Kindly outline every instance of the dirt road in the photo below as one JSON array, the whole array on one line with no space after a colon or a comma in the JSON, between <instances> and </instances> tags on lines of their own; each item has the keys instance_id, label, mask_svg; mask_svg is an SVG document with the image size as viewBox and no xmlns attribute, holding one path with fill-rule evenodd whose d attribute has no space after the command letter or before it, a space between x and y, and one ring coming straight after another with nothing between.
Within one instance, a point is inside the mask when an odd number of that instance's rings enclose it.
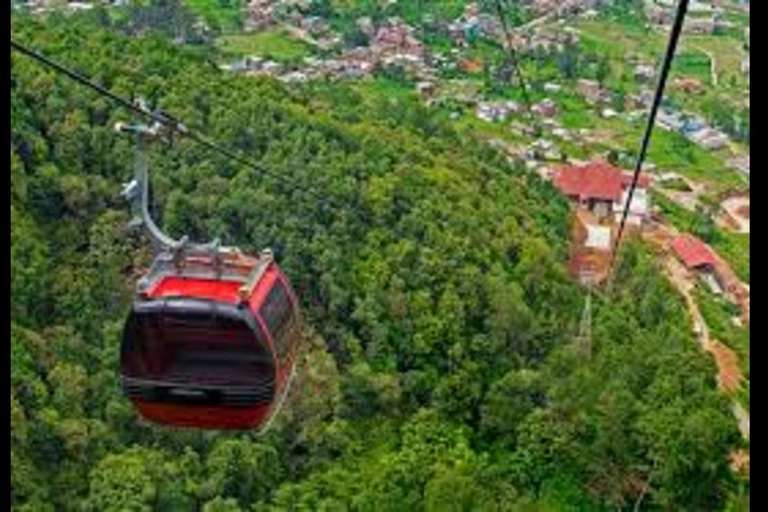
<instances>
[{"instance_id":1,"label":"dirt road","mask_svg":"<svg viewBox=\"0 0 768 512\"><path fill-rule=\"evenodd\" d=\"M743 408L738 402L734 402L733 407L733 411L739 423L739 427L743 437L746 439L750 439L750 415Z\"/></svg>"},{"instance_id":2,"label":"dirt road","mask_svg":"<svg viewBox=\"0 0 768 512\"><path fill-rule=\"evenodd\" d=\"M723 202L722 207L723 211L732 219L737 226L737 231L743 234L750 234L750 196L742 196L740 197L733 197Z\"/></svg>"},{"instance_id":3,"label":"dirt road","mask_svg":"<svg viewBox=\"0 0 768 512\"><path fill-rule=\"evenodd\" d=\"M739 366L737 353L716 340L712 339L710 330L693 296L696 284L692 277L685 267L671 255L667 253L664 257L663 262L664 268L671 282L679 292L683 295L692 318L698 341L703 349L714 357L718 370L718 384L722 391L730 395L739 389L743 380L743 375ZM734 399L732 406L733 413L743 437L748 440L750 435L750 414ZM661 226L657 226L656 230L645 235L647 239L667 250L673 235Z\"/></svg>"}]
</instances>

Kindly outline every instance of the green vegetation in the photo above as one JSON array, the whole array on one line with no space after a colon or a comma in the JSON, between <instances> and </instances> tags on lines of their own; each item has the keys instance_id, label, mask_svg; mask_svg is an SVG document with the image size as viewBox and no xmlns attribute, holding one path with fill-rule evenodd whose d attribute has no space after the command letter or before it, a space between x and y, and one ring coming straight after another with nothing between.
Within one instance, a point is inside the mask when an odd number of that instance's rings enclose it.
<instances>
[{"instance_id":1,"label":"green vegetation","mask_svg":"<svg viewBox=\"0 0 768 512\"><path fill-rule=\"evenodd\" d=\"M634 55L641 55L651 62L655 62L663 56L665 47L665 38L663 34L645 28L643 24L633 21L619 24L613 17L609 19L589 20L580 20L574 24L581 31L583 50L606 55L617 61L627 62L627 56Z\"/></svg>"},{"instance_id":2,"label":"green vegetation","mask_svg":"<svg viewBox=\"0 0 768 512\"><path fill-rule=\"evenodd\" d=\"M242 0L188 0L184 3L192 12L201 17L209 24L225 32L234 32L242 28L243 19L243 10L245 2Z\"/></svg>"},{"instance_id":3,"label":"green vegetation","mask_svg":"<svg viewBox=\"0 0 768 512\"><path fill-rule=\"evenodd\" d=\"M696 300L709 327L714 338L723 343L735 351L739 358L740 367L746 380L745 388L740 391L738 398L749 411L750 352L750 334L749 329L735 325L733 319L739 317L740 313L738 309L724 298L715 296L711 291L699 287L696 292Z\"/></svg>"},{"instance_id":4,"label":"green vegetation","mask_svg":"<svg viewBox=\"0 0 768 512\"><path fill-rule=\"evenodd\" d=\"M621 258L612 292L596 293L592 353L583 354L574 342L585 296L566 274L570 205L549 185L513 165L469 132L452 128L441 111L426 109L404 93L392 99L383 95L399 88L387 80L362 87L320 83L289 90L275 81L219 74L206 60L160 37L121 37L84 19L38 21L12 16L13 36L101 81L122 95L148 97L204 133L272 170L271 177L238 167L186 141L153 149L154 191L167 230L202 240L219 237L252 253L271 245L298 289L311 330L302 367L304 382L268 436L160 430L139 420L119 391L116 370L123 317L130 303L135 274L149 262L144 244L126 231L127 207L115 197L131 171L132 145L112 132L113 123L127 120L125 112L14 54L11 66L11 509L23 511L282 511L613 510L641 505L648 510L721 510L743 496L743 486L728 468L728 455L742 444L726 398L716 390L714 365L694 341L686 309L644 245L628 245ZM329 207L274 175L328 199Z\"/></svg>"},{"instance_id":5,"label":"green vegetation","mask_svg":"<svg viewBox=\"0 0 768 512\"><path fill-rule=\"evenodd\" d=\"M240 35L230 35L222 37L219 41L219 46L225 53L243 56L259 56L281 62L287 63L300 61L304 58L311 55L311 48L304 43L295 39L283 30L273 30L254 34Z\"/></svg>"},{"instance_id":6,"label":"green vegetation","mask_svg":"<svg viewBox=\"0 0 768 512\"><path fill-rule=\"evenodd\" d=\"M688 193L692 191L687 182L680 178L676 178L665 182L660 186L668 190L686 193Z\"/></svg>"},{"instance_id":7,"label":"green vegetation","mask_svg":"<svg viewBox=\"0 0 768 512\"><path fill-rule=\"evenodd\" d=\"M681 134L657 128L654 132L648 156L649 161L662 169L678 173L692 179L710 184L712 192L716 193L739 189L744 186L744 180L735 170L728 168L724 162L723 156L703 149L687 139ZM619 139L622 145L619 149L637 151L637 145L642 136L642 129L633 127L624 130Z\"/></svg>"},{"instance_id":8,"label":"green vegetation","mask_svg":"<svg viewBox=\"0 0 768 512\"><path fill-rule=\"evenodd\" d=\"M707 54L700 52L682 52L677 55L674 62L673 70L680 76L697 79L704 84L712 84L712 62L710 58Z\"/></svg>"},{"instance_id":9,"label":"green vegetation","mask_svg":"<svg viewBox=\"0 0 768 512\"><path fill-rule=\"evenodd\" d=\"M714 246L718 253L732 265L734 271L742 280L748 284L750 283L750 257L751 239L749 235L730 232L726 230L720 230L714 242Z\"/></svg>"}]
</instances>

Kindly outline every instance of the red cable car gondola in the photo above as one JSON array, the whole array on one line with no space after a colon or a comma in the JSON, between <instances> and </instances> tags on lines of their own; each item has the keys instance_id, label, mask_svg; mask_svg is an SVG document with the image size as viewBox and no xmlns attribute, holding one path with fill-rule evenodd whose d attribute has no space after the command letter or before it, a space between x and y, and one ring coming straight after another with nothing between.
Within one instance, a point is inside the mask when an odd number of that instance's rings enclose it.
<instances>
[{"instance_id":1,"label":"red cable car gondola","mask_svg":"<svg viewBox=\"0 0 768 512\"><path fill-rule=\"evenodd\" d=\"M174 261L171 254L160 256L142 285L143 291L135 303L125 327L121 369L124 390L142 416L153 422L172 426L211 429L258 429L265 425L282 403L292 378L300 337L296 300L285 277L269 255L256 259L238 255L217 262L203 256L186 256L183 262Z\"/></svg>"},{"instance_id":2,"label":"red cable car gondola","mask_svg":"<svg viewBox=\"0 0 768 512\"><path fill-rule=\"evenodd\" d=\"M143 144L158 133L147 128L121 126L119 130L138 134L137 177L124 191L136 208L136 223L147 230L159 253L151 269L139 284L138 294L125 326L121 354L121 374L123 391L143 417L151 422L174 427L212 429L266 429L287 395L294 373L301 336L297 301L289 282L268 251L257 258L246 256L236 249L220 249L218 245L190 246L186 241L176 242L164 235L152 221L148 207L148 170Z\"/></svg>"}]
</instances>

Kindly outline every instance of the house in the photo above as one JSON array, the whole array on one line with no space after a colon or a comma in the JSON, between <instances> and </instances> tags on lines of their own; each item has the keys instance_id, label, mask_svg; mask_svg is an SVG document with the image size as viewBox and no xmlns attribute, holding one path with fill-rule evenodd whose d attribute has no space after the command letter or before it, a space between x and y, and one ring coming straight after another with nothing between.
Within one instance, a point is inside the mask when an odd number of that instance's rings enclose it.
<instances>
[{"instance_id":1,"label":"house","mask_svg":"<svg viewBox=\"0 0 768 512\"><path fill-rule=\"evenodd\" d=\"M637 187L632 198L631 204L628 210L629 212L627 219L628 225L638 227L642 226L645 221L651 217L652 213L652 209L649 188L650 180L645 180L642 184ZM626 176L622 183L623 188L620 202L614 205L615 216L615 220L618 224L622 221L625 209L629 201L630 186L632 181L630 176Z\"/></svg>"},{"instance_id":2,"label":"house","mask_svg":"<svg viewBox=\"0 0 768 512\"><path fill-rule=\"evenodd\" d=\"M582 96L589 99L598 95L601 89L600 85L597 81L582 79L578 81L576 91Z\"/></svg>"},{"instance_id":3,"label":"house","mask_svg":"<svg viewBox=\"0 0 768 512\"><path fill-rule=\"evenodd\" d=\"M469 74L478 74L483 72L484 68L484 63L481 61L473 59L466 59L461 61L459 65L459 69L463 72Z\"/></svg>"},{"instance_id":4,"label":"house","mask_svg":"<svg viewBox=\"0 0 768 512\"><path fill-rule=\"evenodd\" d=\"M727 145L729 141L729 137L725 134L716 130L709 128L705 128L701 130L693 133L687 134L688 139L701 147L710 151L715 151L721 149Z\"/></svg>"},{"instance_id":5,"label":"house","mask_svg":"<svg viewBox=\"0 0 768 512\"><path fill-rule=\"evenodd\" d=\"M552 132L553 136L565 141L573 141L574 139L570 131L564 128L559 127L553 129Z\"/></svg>"},{"instance_id":6,"label":"house","mask_svg":"<svg viewBox=\"0 0 768 512\"><path fill-rule=\"evenodd\" d=\"M750 56L748 53L743 59L742 61L741 68L742 73L747 76L750 76Z\"/></svg>"},{"instance_id":7,"label":"house","mask_svg":"<svg viewBox=\"0 0 768 512\"><path fill-rule=\"evenodd\" d=\"M720 280L717 270L719 263L719 259L712 249L706 244L698 238L691 235L684 235L675 239L672 244L672 249L677 258L682 262L689 271L698 274L701 279L708 285L713 292L719 295L723 293L723 286Z\"/></svg>"},{"instance_id":8,"label":"house","mask_svg":"<svg viewBox=\"0 0 768 512\"><path fill-rule=\"evenodd\" d=\"M712 1L707 1L693 0L690 4L689 9L691 13L696 14L713 14L717 13L721 11L720 7Z\"/></svg>"},{"instance_id":9,"label":"house","mask_svg":"<svg viewBox=\"0 0 768 512\"><path fill-rule=\"evenodd\" d=\"M718 262L717 256L711 248L700 239L691 235L684 235L676 238L672 244L672 248L675 254L682 263L690 270L708 270L713 271Z\"/></svg>"},{"instance_id":10,"label":"house","mask_svg":"<svg viewBox=\"0 0 768 512\"><path fill-rule=\"evenodd\" d=\"M693 134L701 131L707 128L707 124L705 120L699 117L693 117L685 120L683 125L680 131L685 134Z\"/></svg>"},{"instance_id":11,"label":"house","mask_svg":"<svg viewBox=\"0 0 768 512\"><path fill-rule=\"evenodd\" d=\"M257 32L265 29L271 26L276 22L277 10L275 3L270 0L251 0L246 7L246 18L244 26L246 32Z\"/></svg>"},{"instance_id":12,"label":"house","mask_svg":"<svg viewBox=\"0 0 768 512\"><path fill-rule=\"evenodd\" d=\"M279 74L282 70L282 66L278 63L270 60L263 63L261 67L262 70L265 74L273 76Z\"/></svg>"},{"instance_id":13,"label":"house","mask_svg":"<svg viewBox=\"0 0 768 512\"><path fill-rule=\"evenodd\" d=\"M477 117L487 122L505 121L511 114L520 112L520 106L516 102L508 101L510 102L486 103L479 103L477 111Z\"/></svg>"},{"instance_id":14,"label":"house","mask_svg":"<svg viewBox=\"0 0 768 512\"><path fill-rule=\"evenodd\" d=\"M525 155L529 160L536 161L542 160L549 161L562 161L563 155L553 142L545 139L539 139L531 144L528 148Z\"/></svg>"},{"instance_id":15,"label":"house","mask_svg":"<svg viewBox=\"0 0 768 512\"><path fill-rule=\"evenodd\" d=\"M653 99L653 92L646 90L644 90L638 93L628 95L625 106L627 110L644 110L648 108L652 105Z\"/></svg>"},{"instance_id":16,"label":"house","mask_svg":"<svg viewBox=\"0 0 768 512\"><path fill-rule=\"evenodd\" d=\"M437 85L433 82L419 82L416 87L419 95L422 99L427 100L434 98L437 92Z\"/></svg>"},{"instance_id":17,"label":"house","mask_svg":"<svg viewBox=\"0 0 768 512\"><path fill-rule=\"evenodd\" d=\"M487 104L479 104L477 110L477 117L481 120L487 122L495 122L503 119L501 115L493 105Z\"/></svg>"},{"instance_id":18,"label":"house","mask_svg":"<svg viewBox=\"0 0 768 512\"><path fill-rule=\"evenodd\" d=\"M236 61L226 64L220 64L219 69L225 72L240 73L244 73L249 70L246 60L243 59Z\"/></svg>"},{"instance_id":19,"label":"house","mask_svg":"<svg viewBox=\"0 0 768 512\"><path fill-rule=\"evenodd\" d=\"M685 125L685 120L681 117L679 113L670 112L662 110L658 113L657 122L660 128L670 131L679 132Z\"/></svg>"},{"instance_id":20,"label":"house","mask_svg":"<svg viewBox=\"0 0 768 512\"><path fill-rule=\"evenodd\" d=\"M558 104L550 99L547 99L543 101L532 107L532 112L537 115L547 118L552 118L558 115L560 110Z\"/></svg>"},{"instance_id":21,"label":"house","mask_svg":"<svg viewBox=\"0 0 768 512\"><path fill-rule=\"evenodd\" d=\"M94 9L96 6L90 3L80 2L69 2L67 5L67 9L71 11L89 11Z\"/></svg>"},{"instance_id":22,"label":"house","mask_svg":"<svg viewBox=\"0 0 768 512\"><path fill-rule=\"evenodd\" d=\"M689 78L684 78L682 79L677 79L673 82L673 86L678 89L684 92L689 93L700 93L703 89L703 85L701 81L697 79Z\"/></svg>"},{"instance_id":23,"label":"house","mask_svg":"<svg viewBox=\"0 0 768 512\"><path fill-rule=\"evenodd\" d=\"M511 131L519 135L525 135L531 137L535 137L537 133L536 128L527 123L523 123L516 121L510 125Z\"/></svg>"},{"instance_id":24,"label":"house","mask_svg":"<svg viewBox=\"0 0 768 512\"><path fill-rule=\"evenodd\" d=\"M692 17L687 19L684 28L685 33L689 34L708 35L713 35L720 26L718 20L714 17Z\"/></svg>"},{"instance_id":25,"label":"house","mask_svg":"<svg viewBox=\"0 0 768 512\"><path fill-rule=\"evenodd\" d=\"M309 77L305 72L296 71L287 74L281 77L280 81L287 83L305 83L309 81Z\"/></svg>"},{"instance_id":26,"label":"house","mask_svg":"<svg viewBox=\"0 0 768 512\"><path fill-rule=\"evenodd\" d=\"M371 17L363 17L356 20L356 25L360 32L370 39L374 38L376 34L376 28L373 21Z\"/></svg>"},{"instance_id":27,"label":"house","mask_svg":"<svg viewBox=\"0 0 768 512\"><path fill-rule=\"evenodd\" d=\"M620 220L628 202L630 189L633 179L631 174L625 172L606 162L593 162L585 166L570 165L557 172L554 178L554 184L561 192L579 205L605 220L609 219ZM649 176L642 176L638 184L630 209L629 224L641 226L645 220L649 218L651 213L649 189L651 184Z\"/></svg>"},{"instance_id":28,"label":"house","mask_svg":"<svg viewBox=\"0 0 768 512\"><path fill-rule=\"evenodd\" d=\"M656 77L656 70L653 66L649 65L637 65L634 71L634 77L637 82L644 83L648 83L653 81Z\"/></svg>"},{"instance_id":29,"label":"house","mask_svg":"<svg viewBox=\"0 0 768 512\"><path fill-rule=\"evenodd\" d=\"M376 53L383 56L395 54L404 54L413 55L419 57L423 56L424 48L420 41L416 38L416 30L412 27L408 25L400 18L390 18L385 25L379 28L374 38L373 47Z\"/></svg>"},{"instance_id":30,"label":"house","mask_svg":"<svg viewBox=\"0 0 768 512\"><path fill-rule=\"evenodd\" d=\"M594 106L605 106L611 104L613 100L611 92L603 88L597 81L587 80L580 80L577 84L577 93L584 97L587 102Z\"/></svg>"},{"instance_id":31,"label":"house","mask_svg":"<svg viewBox=\"0 0 768 512\"><path fill-rule=\"evenodd\" d=\"M658 25L666 25L671 23L673 14L669 8L668 8L651 3L646 5L644 12L647 19L652 23Z\"/></svg>"}]
</instances>

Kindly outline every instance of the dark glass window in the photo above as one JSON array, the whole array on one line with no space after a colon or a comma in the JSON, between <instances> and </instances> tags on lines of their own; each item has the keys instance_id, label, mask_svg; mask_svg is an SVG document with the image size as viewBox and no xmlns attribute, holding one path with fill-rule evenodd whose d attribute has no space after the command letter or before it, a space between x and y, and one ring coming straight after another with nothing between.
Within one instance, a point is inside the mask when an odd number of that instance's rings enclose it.
<instances>
[{"instance_id":1,"label":"dark glass window","mask_svg":"<svg viewBox=\"0 0 768 512\"><path fill-rule=\"evenodd\" d=\"M279 280L274 286L261 309L260 314L273 338L280 360L284 361L291 353L299 335L295 309L287 290L283 282Z\"/></svg>"},{"instance_id":2,"label":"dark glass window","mask_svg":"<svg viewBox=\"0 0 768 512\"><path fill-rule=\"evenodd\" d=\"M126 351L124 358L124 372L127 377L169 384L206 386L261 386L273 380L273 365L261 333L255 333L244 320L217 314L214 308L207 312L198 310L192 311L155 311L135 314L127 328Z\"/></svg>"}]
</instances>

